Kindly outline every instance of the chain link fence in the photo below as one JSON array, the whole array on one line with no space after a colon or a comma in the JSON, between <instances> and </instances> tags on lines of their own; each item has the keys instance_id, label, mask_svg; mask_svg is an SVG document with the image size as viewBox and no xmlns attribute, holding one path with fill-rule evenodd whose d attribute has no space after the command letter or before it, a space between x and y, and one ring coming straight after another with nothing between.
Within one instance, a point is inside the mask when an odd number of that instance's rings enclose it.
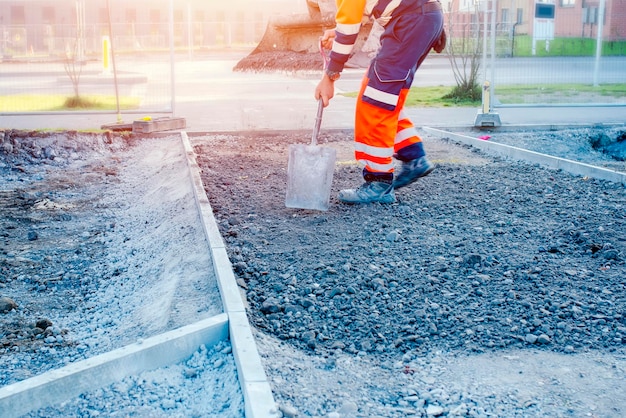
<instances>
[{"instance_id":1,"label":"chain link fence","mask_svg":"<svg viewBox=\"0 0 626 418\"><path fill-rule=\"evenodd\" d=\"M506 7L510 2L502 0L486 3L482 20L474 30L487 39L481 39L486 50L483 54L482 78L490 83L493 107L592 106L626 106L626 10L619 9L618 1L606 0L594 3L591 7L561 0L558 4L542 3L529 3L531 9L525 14L519 9L514 19L509 19L512 13ZM607 13L612 13L610 19Z\"/></svg>"},{"instance_id":2,"label":"chain link fence","mask_svg":"<svg viewBox=\"0 0 626 418\"><path fill-rule=\"evenodd\" d=\"M175 105L175 62L179 59L187 59L226 49L251 48L262 38L267 22L267 16L252 10L245 13L239 9L216 11L209 15L203 8L216 6L190 2L184 5L168 0L156 0L146 4L145 10L141 10L142 4L122 5L118 0L112 14L108 2L78 0L69 2L57 3L56 20L72 23L58 23L0 24L0 114L65 113L172 113ZM25 21L34 21L52 7L53 2L33 6L44 8ZM84 99L76 103L76 97Z\"/></svg>"},{"instance_id":3,"label":"chain link fence","mask_svg":"<svg viewBox=\"0 0 626 418\"><path fill-rule=\"evenodd\" d=\"M179 57L186 58L226 48L252 48L262 38L271 10L264 14L254 11L235 11L229 14L217 13L210 19L189 7L169 8L170 0L159 0L160 19L154 18L152 9L138 16L128 11L114 14L110 24L101 16L108 2L94 0L87 5L100 11L97 17L85 20L78 18L72 23L0 24L0 114L75 112L116 112L112 108L119 106L121 113L172 113L175 105L174 63ZM480 2L481 8L468 12L450 11L446 13L446 26L450 33L449 42L463 42L467 50L478 52L477 57L457 56L464 66L477 59L480 83L489 82L492 107L553 106L626 106L626 10L610 6L619 0L598 0L608 2L605 13L598 7L555 8L554 17L537 17L534 3L510 0ZM67 107L67 99L78 95L103 104L99 108ZM562 16L572 10L578 10L579 15ZM532 10L515 8L522 3Z\"/></svg>"}]
</instances>

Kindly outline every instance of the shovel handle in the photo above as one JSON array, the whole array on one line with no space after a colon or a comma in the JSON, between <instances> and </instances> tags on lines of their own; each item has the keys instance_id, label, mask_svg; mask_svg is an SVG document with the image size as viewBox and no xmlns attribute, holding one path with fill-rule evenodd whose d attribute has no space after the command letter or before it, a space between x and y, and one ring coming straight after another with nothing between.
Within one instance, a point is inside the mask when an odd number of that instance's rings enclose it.
<instances>
[{"instance_id":1,"label":"shovel handle","mask_svg":"<svg viewBox=\"0 0 626 418\"><path fill-rule=\"evenodd\" d=\"M317 141L321 125L323 109L323 103L322 99L319 99L318 104L318 108L316 117L315 122L315 124L312 135L311 144L313 146L317 145Z\"/></svg>"},{"instance_id":2,"label":"shovel handle","mask_svg":"<svg viewBox=\"0 0 626 418\"><path fill-rule=\"evenodd\" d=\"M311 145L317 145L317 141L321 125L323 109L323 100L320 98L318 102L318 108L315 123L314 129L312 134ZM320 37L318 45L320 53L322 57L324 65L324 70L326 69L329 61L329 57L327 53L326 54Z\"/></svg>"}]
</instances>

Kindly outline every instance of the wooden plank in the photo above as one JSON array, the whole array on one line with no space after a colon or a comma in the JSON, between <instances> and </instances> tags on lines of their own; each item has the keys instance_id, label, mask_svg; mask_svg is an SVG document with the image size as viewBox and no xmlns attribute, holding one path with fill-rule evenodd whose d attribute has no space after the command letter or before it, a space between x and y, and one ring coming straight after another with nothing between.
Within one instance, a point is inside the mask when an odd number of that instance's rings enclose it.
<instances>
[{"instance_id":1,"label":"wooden plank","mask_svg":"<svg viewBox=\"0 0 626 418\"><path fill-rule=\"evenodd\" d=\"M132 125L132 129L133 133L149 133L161 131L166 131L170 130L183 129L186 127L186 122L184 118L178 118L162 117L164 118L159 118L147 120L138 120L134 121Z\"/></svg>"}]
</instances>

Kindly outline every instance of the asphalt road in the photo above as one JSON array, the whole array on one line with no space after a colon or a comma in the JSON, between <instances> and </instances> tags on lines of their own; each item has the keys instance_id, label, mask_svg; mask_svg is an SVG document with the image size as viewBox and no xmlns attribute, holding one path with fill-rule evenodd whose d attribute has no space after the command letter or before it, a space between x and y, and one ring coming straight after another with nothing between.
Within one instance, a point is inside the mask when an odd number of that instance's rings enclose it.
<instances>
[{"instance_id":1,"label":"asphalt road","mask_svg":"<svg viewBox=\"0 0 626 418\"><path fill-rule=\"evenodd\" d=\"M33 129L92 129L119 121L127 123L147 115L154 117L175 115L186 119L188 131L222 131L272 129L309 129L313 127L317 104L312 95L319 76L316 72L305 74L281 73L236 73L231 70L239 59L245 55L246 51L232 51L190 59L186 56L177 57L173 77L170 62L157 57L142 56L120 59L117 65L119 94L133 94L142 98L142 110L129 114L123 114L118 118L115 112L104 114L83 113L66 115L32 114L20 115L0 114L0 128ZM495 109L504 125L537 124L559 125L572 124L626 123L626 106L600 107L577 106L565 108L544 107ZM71 95L72 89L61 64L13 64L1 63L0 68L0 96L20 91L61 91ZM355 99L342 96L341 92L353 92L358 89L364 69L347 69L336 84L336 96L324 113L322 128L352 128ZM479 108L412 108L407 111L417 125L432 126L473 126ZM435 56L426 60L418 73L414 85L456 85L449 61L446 57ZM99 63L89 63L84 70L81 81L81 92L114 94L114 77L98 68ZM543 59L508 58L506 62L508 67L503 73L514 79L519 71L531 74ZM561 59L561 63L573 72L590 72L576 60ZM610 78L615 73L621 74L621 82L626 78L626 62L619 61L617 70L611 64Z\"/></svg>"}]
</instances>

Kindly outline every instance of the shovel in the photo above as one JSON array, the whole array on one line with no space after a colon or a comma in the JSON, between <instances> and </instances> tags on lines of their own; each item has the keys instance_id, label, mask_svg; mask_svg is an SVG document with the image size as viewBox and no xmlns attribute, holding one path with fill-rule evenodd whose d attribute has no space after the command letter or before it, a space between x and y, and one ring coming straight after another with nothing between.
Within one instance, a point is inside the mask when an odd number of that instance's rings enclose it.
<instances>
[{"instance_id":1,"label":"shovel","mask_svg":"<svg viewBox=\"0 0 626 418\"><path fill-rule=\"evenodd\" d=\"M323 108L323 103L321 98L318 103L317 115L310 145L298 144L289 145L289 154L287 178L286 206L290 208L310 209L324 211L329 210L329 202L336 157L336 150L331 148L317 146L317 141L321 124Z\"/></svg>"}]
</instances>

